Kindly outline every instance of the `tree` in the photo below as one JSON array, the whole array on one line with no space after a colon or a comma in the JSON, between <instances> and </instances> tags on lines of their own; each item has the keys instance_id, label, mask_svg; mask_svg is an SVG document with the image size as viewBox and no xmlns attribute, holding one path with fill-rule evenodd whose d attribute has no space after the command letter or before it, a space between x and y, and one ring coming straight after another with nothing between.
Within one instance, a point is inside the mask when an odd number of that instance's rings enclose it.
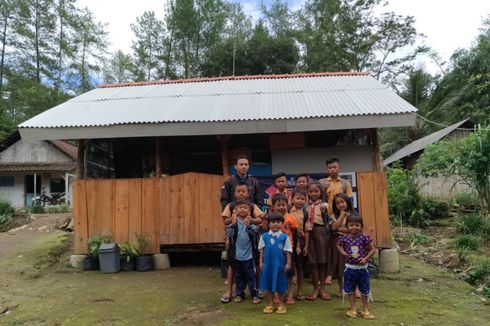
<instances>
[{"instance_id":1,"label":"tree","mask_svg":"<svg viewBox=\"0 0 490 326\"><path fill-rule=\"evenodd\" d=\"M12 34L10 31L12 28L12 21L16 16L18 12L16 8L15 4L13 0L0 0L0 40L1 44L0 61L0 94L4 81L5 71L6 69L5 62L7 47L12 40Z\"/></svg>"},{"instance_id":2,"label":"tree","mask_svg":"<svg viewBox=\"0 0 490 326\"><path fill-rule=\"evenodd\" d=\"M135 67L134 73L136 81L150 81L158 78L158 74L157 72L161 64L161 60L163 56L163 25L156 17L154 12L145 12L142 16L137 18L137 24L131 24L131 28L137 40L133 41L132 49L134 53Z\"/></svg>"},{"instance_id":3,"label":"tree","mask_svg":"<svg viewBox=\"0 0 490 326\"><path fill-rule=\"evenodd\" d=\"M132 72L136 70L130 56L125 54L121 50L117 50L113 55L108 61L103 70L103 77L104 83L118 83L129 82L133 80L133 76Z\"/></svg>"},{"instance_id":4,"label":"tree","mask_svg":"<svg viewBox=\"0 0 490 326\"><path fill-rule=\"evenodd\" d=\"M444 141L428 146L417 162L416 169L424 175L433 176L441 175L444 176L456 176L460 178L459 182L464 182L470 185L477 193L479 198L482 211L488 215L490 207L490 125L476 131L465 138L451 141Z\"/></svg>"}]
</instances>

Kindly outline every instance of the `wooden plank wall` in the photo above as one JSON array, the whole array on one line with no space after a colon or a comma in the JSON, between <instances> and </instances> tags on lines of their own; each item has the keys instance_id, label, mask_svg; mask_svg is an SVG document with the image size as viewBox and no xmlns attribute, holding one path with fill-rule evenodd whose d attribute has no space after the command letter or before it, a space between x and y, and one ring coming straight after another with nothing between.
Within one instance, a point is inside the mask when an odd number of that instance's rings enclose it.
<instances>
[{"instance_id":1,"label":"wooden plank wall","mask_svg":"<svg viewBox=\"0 0 490 326\"><path fill-rule=\"evenodd\" d=\"M376 246L380 248L392 248L392 241L387 196L387 185L385 176L383 172L363 172L357 174L359 209L364 221L364 230L375 239Z\"/></svg>"},{"instance_id":2,"label":"wooden plank wall","mask_svg":"<svg viewBox=\"0 0 490 326\"><path fill-rule=\"evenodd\" d=\"M193 173L187 173L166 178L157 179L76 180L73 186L74 192L73 196L74 200L73 215L75 226L75 238L74 249L76 254L83 254L87 252L87 241L89 237L102 235L109 236L118 244L128 240L137 243L138 237L143 236L147 242L145 253L158 253L160 244L192 244L219 243L223 242L223 228L220 216L221 209L219 201L219 195L223 180L222 176Z\"/></svg>"},{"instance_id":3,"label":"wooden plank wall","mask_svg":"<svg viewBox=\"0 0 490 326\"><path fill-rule=\"evenodd\" d=\"M109 236L118 243L126 241L137 242L138 236L143 235L148 243L145 253L159 253L159 245L204 244L223 243L223 227L220 215L221 210L219 196L223 180L222 176L193 173L187 173L158 179L78 180L74 182L74 201L73 214L75 229L75 253L82 254L87 252L87 239L92 236L103 235ZM365 224L365 231L374 238L378 247L385 248L392 246L387 198L386 180L383 172L366 172L357 174L359 209Z\"/></svg>"}]
</instances>

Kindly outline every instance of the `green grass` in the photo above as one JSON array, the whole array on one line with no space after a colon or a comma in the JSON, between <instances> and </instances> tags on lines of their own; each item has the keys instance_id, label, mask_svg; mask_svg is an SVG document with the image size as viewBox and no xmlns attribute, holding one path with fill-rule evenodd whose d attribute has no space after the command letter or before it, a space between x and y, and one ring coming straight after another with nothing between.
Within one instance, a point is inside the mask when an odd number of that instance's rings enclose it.
<instances>
[{"instance_id":1,"label":"green grass","mask_svg":"<svg viewBox=\"0 0 490 326\"><path fill-rule=\"evenodd\" d=\"M472 235L460 235L455 238L454 243L455 247L459 249L476 250L480 249L480 239Z\"/></svg>"},{"instance_id":2,"label":"green grass","mask_svg":"<svg viewBox=\"0 0 490 326\"><path fill-rule=\"evenodd\" d=\"M97 272L81 272L59 267L58 261L61 253L68 243L67 237L63 235L53 235L42 241L33 243L31 249L0 260L0 285L2 289L0 305L20 305L10 315L0 317L0 325L204 325L365 325L365 320L350 320L344 315L348 307L347 301L343 304L341 299L335 298L330 301L300 302L290 307L287 315L265 315L261 312L263 305L254 305L248 300L240 304L220 304L219 299L224 289L217 267L180 267L165 271L138 273L101 274ZM479 297L472 294L475 289L448 272L408 257L401 256L401 274L381 274L379 279L372 279L372 289L375 302L370 308L376 319L371 325L485 325L490 319L490 310ZM34 278L18 271L36 269L39 274ZM307 282L306 294L312 286ZM332 286L330 292L336 291L336 286Z\"/></svg>"},{"instance_id":3,"label":"green grass","mask_svg":"<svg viewBox=\"0 0 490 326\"><path fill-rule=\"evenodd\" d=\"M432 237L429 237L431 236L420 233L413 233L408 236L408 240L410 243L419 244L427 244L433 241Z\"/></svg>"}]
</instances>

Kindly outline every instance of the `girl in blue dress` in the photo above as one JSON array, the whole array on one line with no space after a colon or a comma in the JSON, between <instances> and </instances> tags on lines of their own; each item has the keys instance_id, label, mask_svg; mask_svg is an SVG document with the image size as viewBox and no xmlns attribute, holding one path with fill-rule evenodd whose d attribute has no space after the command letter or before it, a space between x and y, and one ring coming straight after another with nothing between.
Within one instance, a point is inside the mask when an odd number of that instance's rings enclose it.
<instances>
[{"instance_id":1,"label":"girl in blue dress","mask_svg":"<svg viewBox=\"0 0 490 326\"><path fill-rule=\"evenodd\" d=\"M291 262L292 244L287 234L281 232L281 228L284 221L283 215L279 213L272 213L267 216L269 228L269 232L264 233L260 238L258 248L260 252L260 258L259 267L261 272L259 288L266 293L267 304L262 312L269 314L274 311L273 300L273 294L278 292L280 298L276 313L283 314L287 312L283 299L288 290L288 279L286 273L291 267Z\"/></svg>"}]
</instances>

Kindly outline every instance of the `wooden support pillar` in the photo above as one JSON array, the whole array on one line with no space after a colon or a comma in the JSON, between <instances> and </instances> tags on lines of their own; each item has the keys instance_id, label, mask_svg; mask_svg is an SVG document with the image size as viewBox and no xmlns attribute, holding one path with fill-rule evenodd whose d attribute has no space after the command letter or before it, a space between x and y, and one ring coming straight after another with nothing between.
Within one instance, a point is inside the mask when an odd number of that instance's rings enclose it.
<instances>
[{"instance_id":1,"label":"wooden support pillar","mask_svg":"<svg viewBox=\"0 0 490 326\"><path fill-rule=\"evenodd\" d=\"M380 151L379 145L378 132L376 128L371 128L373 129L369 129L369 133L371 141L373 159L373 163L374 171L378 172L382 172L383 170L382 157Z\"/></svg>"},{"instance_id":2,"label":"wooden support pillar","mask_svg":"<svg viewBox=\"0 0 490 326\"><path fill-rule=\"evenodd\" d=\"M217 136L220 142L221 146L222 166L222 170L224 178L225 177L229 177L229 167L228 152L227 143L231 137L232 136L227 135L225 136Z\"/></svg>"},{"instance_id":3,"label":"wooden support pillar","mask_svg":"<svg viewBox=\"0 0 490 326\"><path fill-rule=\"evenodd\" d=\"M160 178L161 176L161 168L160 149L160 137L156 137L155 140L155 176L156 178Z\"/></svg>"},{"instance_id":4,"label":"wooden support pillar","mask_svg":"<svg viewBox=\"0 0 490 326\"><path fill-rule=\"evenodd\" d=\"M87 141L83 139L79 139L81 140L78 140L78 146L77 159L76 178L78 179L85 179L85 161L86 145Z\"/></svg>"}]
</instances>

